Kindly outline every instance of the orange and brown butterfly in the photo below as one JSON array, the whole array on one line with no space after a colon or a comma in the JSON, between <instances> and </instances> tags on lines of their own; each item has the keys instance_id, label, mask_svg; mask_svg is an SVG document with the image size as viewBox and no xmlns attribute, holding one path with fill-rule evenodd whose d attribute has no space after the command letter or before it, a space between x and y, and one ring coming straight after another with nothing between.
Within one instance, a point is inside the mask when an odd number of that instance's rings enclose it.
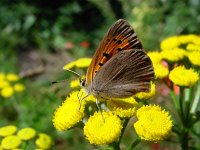
<instances>
[{"instance_id":1,"label":"orange and brown butterfly","mask_svg":"<svg viewBox=\"0 0 200 150\"><path fill-rule=\"evenodd\" d=\"M144 50L141 43L133 29L126 20L118 19L110 28L99 45L88 69L85 80L81 81L81 86L84 87L88 95L93 94L97 98L104 98L108 99L117 98L124 98L132 96L139 92L148 92L150 89L150 83L154 78L154 72L151 60L147 55Z\"/></svg>"}]
</instances>

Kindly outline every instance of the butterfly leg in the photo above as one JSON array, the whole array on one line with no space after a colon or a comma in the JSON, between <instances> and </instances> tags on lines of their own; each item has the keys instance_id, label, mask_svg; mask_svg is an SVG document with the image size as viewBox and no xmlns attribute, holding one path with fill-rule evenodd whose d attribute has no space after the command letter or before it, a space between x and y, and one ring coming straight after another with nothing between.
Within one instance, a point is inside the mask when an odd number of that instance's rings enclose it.
<instances>
[{"instance_id":1,"label":"butterfly leg","mask_svg":"<svg viewBox=\"0 0 200 150\"><path fill-rule=\"evenodd\" d=\"M82 102L81 104L82 100L83 100L89 96L89 94L88 94L82 98L83 93L82 91L81 96L79 100L79 106L80 104L79 109L80 111L81 106Z\"/></svg>"},{"instance_id":2,"label":"butterfly leg","mask_svg":"<svg viewBox=\"0 0 200 150\"><path fill-rule=\"evenodd\" d=\"M97 98L96 99L96 103L97 107L101 114L102 118L105 124L105 120L102 113L101 107L99 106L99 102Z\"/></svg>"}]
</instances>

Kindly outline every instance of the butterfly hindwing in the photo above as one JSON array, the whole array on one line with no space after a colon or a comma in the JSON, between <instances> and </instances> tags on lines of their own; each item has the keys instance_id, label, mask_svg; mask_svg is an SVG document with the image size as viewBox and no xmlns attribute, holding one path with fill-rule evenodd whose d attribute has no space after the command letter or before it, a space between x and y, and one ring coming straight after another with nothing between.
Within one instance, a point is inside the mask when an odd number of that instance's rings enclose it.
<instances>
[{"instance_id":1,"label":"butterfly hindwing","mask_svg":"<svg viewBox=\"0 0 200 150\"><path fill-rule=\"evenodd\" d=\"M145 50L137 49L131 49L129 50L123 51L118 53L114 56L103 66L102 67L96 75L92 83L92 88L94 93L98 98L98 95L105 98L123 98L131 96L137 93L138 92L146 92L150 90L150 83L154 78L154 72L150 58L147 55L144 51Z\"/></svg>"},{"instance_id":2,"label":"butterfly hindwing","mask_svg":"<svg viewBox=\"0 0 200 150\"><path fill-rule=\"evenodd\" d=\"M104 64L116 54L119 52L126 50L135 48L136 49L142 49L142 45L133 29L128 23L128 22L122 19L120 19L112 25L104 37L96 51L96 52L89 67L87 71L86 80L86 85L89 85L92 81L94 78L96 74Z\"/></svg>"}]
</instances>

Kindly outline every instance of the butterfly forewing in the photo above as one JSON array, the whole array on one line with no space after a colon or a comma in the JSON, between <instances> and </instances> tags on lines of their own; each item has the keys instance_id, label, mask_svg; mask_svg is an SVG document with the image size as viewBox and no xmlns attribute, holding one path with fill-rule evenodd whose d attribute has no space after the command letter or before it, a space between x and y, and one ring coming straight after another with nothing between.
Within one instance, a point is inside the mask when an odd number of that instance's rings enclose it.
<instances>
[{"instance_id":1,"label":"butterfly forewing","mask_svg":"<svg viewBox=\"0 0 200 150\"><path fill-rule=\"evenodd\" d=\"M89 85L92 81L94 78L96 74L104 64L116 54L122 51L135 48L136 49L142 49L142 45L133 29L128 23L128 22L122 19L120 19L112 25L104 37L99 46L95 54L89 67L87 71L86 80L86 85Z\"/></svg>"},{"instance_id":2,"label":"butterfly forewing","mask_svg":"<svg viewBox=\"0 0 200 150\"><path fill-rule=\"evenodd\" d=\"M132 49L124 51L118 53L114 56L103 66L101 68L97 73L92 83L91 87L90 87L92 92L96 97L113 98L122 98L129 97L137 93L138 92L142 92L149 91L150 89L150 82L155 79L154 78L154 72L150 58L147 55L142 49Z\"/></svg>"}]
</instances>

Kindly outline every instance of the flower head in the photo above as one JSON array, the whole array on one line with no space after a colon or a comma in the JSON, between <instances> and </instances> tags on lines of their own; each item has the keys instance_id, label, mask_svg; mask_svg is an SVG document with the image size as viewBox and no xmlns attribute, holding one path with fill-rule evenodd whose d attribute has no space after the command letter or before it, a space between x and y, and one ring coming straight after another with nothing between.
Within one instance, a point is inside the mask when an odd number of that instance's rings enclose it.
<instances>
[{"instance_id":1,"label":"flower head","mask_svg":"<svg viewBox=\"0 0 200 150\"><path fill-rule=\"evenodd\" d=\"M6 75L6 79L11 82L15 82L19 80L19 76L13 73L10 73Z\"/></svg>"},{"instance_id":2,"label":"flower head","mask_svg":"<svg viewBox=\"0 0 200 150\"><path fill-rule=\"evenodd\" d=\"M17 134L18 137L22 140L29 140L35 137L36 135L36 131L32 128L24 128L20 130L19 130Z\"/></svg>"},{"instance_id":3,"label":"flower head","mask_svg":"<svg viewBox=\"0 0 200 150\"><path fill-rule=\"evenodd\" d=\"M9 82L5 80L0 80L0 89L1 89L5 87L9 86Z\"/></svg>"},{"instance_id":4,"label":"flower head","mask_svg":"<svg viewBox=\"0 0 200 150\"><path fill-rule=\"evenodd\" d=\"M167 60L171 62L175 62L180 60L184 58L186 55L187 54L185 50L180 48L175 48L173 49L165 50L161 52L162 58Z\"/></svg>"},{"instance_id":5,"label":"flower head","mask_svg":"<svg viewBox=\"0 0 200 150\"><path fill-rule=\"evenodd\" d=\"M200 45L190 44L188 44L186 48L188 51L200 51Z\"/></svg>"},{"instance_id":6,"label":"flower head","mask_svg":"<svg viewBox=\"0 0 200 150\"><path fill-rule=\"evenodd\" d=\"M82 101L81 106L80 108L80 103L78 99L77 94L75 98L73 93L70 96L66 98L66 99L61 106L58 107L54 114L53 122L56 129L63 131L68 129L72 127L79 122L80 122L84 115L85 101Z\"/></svg>"},{"instance_id":7,"label":"flower head","mask_svg":"<svg viewBox=\"0 0 200 150\"><path fill-rule=\"evenodd\" d=\"M137 111L137 116L138 120L134 125L135 130L139 137L144 140L156 142L162 140L168 136L173 126L171 118L168 113L164 110L161 109L161 107L154 105L155 106L149 105L150 106L146 105L148 106L143 106L139 109Z\"/></svg>"},{"instance_id":8,"label":"flower head","mask_svg":"<svg viewBox=\"0 0 200 150\"><path fill-rule=\"evenodd\" d=\"M143 99L149 99L155 95L156 90L155 86L156 88L155 83L151 82L151 88L150 92L140 92L135 95L136 98L137 96L137 98L142 100Z\"/></svg>"},{"instance_id":9,"label":"flower head","mask_svg":"<svg viewBox=\"0 0 200 150\"><path fill-rule=\"evenodd\" d=\"M13 88L11 86L8 86L4 87L1 91L1 96L5 98L8 98L12 96L14 92Z\"/></svg>"},{"instance_id":10,"label":"flower head","mask_svg":"<svg viewBox=\"0 0 200 150\"><path fill-rule=\"evenodd\" d=\"M0 72L0 81L1 81L5 79L5 74Z\"/></svg>"},{"instance_id":11,"label":"flower head","mask_svg":"<svg viewBox=\"0 0 200 150\"><path fill-rule=\"evenodd\" d=\"M175 68L170 72L169 77L170 80L177 85L182 86L189 86L189 87L194 85L198 80L199 78L198 73L197 73L192 69L187 69L183 66L179 66Z\"/></svg>"},{"instance_id":12,"label":"flower head","mask_svg":"<svg viewBox=\"0 0 200 150\"><path fill-rule=\"evenodd\" d=\"M69 63L64 66L63 69L67 70L68 69L73 69L71 68L75 67L76 63L77 62L73 61Z\"/></svg>"},{"instance_id":13,"label":"flower head","mask_svg":"<svg viewBox=\"0 0 200 150\"><path fill-rule=\"evenodd\" d=\"M161 42L160 46L162 50L166 49L170 49L178 47L181 43L180 42L178 38L178 36L172 36L170 37L169 37L165 39Z\"/></svg>"},{"instance_id":14,"label":"flower head","mask_svg":"<svg viewBox=\"0 0 200 150\"><path fill-rule=\"evenodd\" d=\"M162 79L168 76L169 72L168 68L163 65L160 63L155 63L157 64L153 64L155 75L156 78L158 79Z\"/></svg>"},{"instance_id":15,"label":"flower head","mask_svg":"<svg viewBox=\"0 0 200 150\"><path fill-rule=\"evenodd\" d=\"M15 134L16 130L17 132L17 127L12 125L8 125L8 126L1 127L0 130L0 136L4 137L7 136Z\"/></svg>"},{"instance_id":16,"label":"flower head","mask_svg":"<svg viewBox=\"0 0 200 150\"><path fill-rule=\"evenodd\" d=\"M62 68L68 70L66 69L70 69L74 67L81 68L85 68L89 66L91 62L91 58L82 58L78 59L67 64Z\"/></svg>"},{"instance_id":17,"label":"flower head","mask_svg":"<svg viewBox=\"0 0 200 150\"><path fill-rule=\"evenodd\" d=\"M121 124L121 120L115 115L114 115L110 112L102 112L102 115L99 111L97 114L97 112L92 116L91 116L86 124L85 123L84 130L84 134L91 144L102 145L108 144L113 142L117 140L119 137L121 133L122 126ZM102 117L103 114L103 119Z\"/></svg>"},{"instance_id":18,"label":"flower head","mask_svg":"<svg viewBox=\"0 0 200 150\"><path fill-rule=\"evenodd\" d=\"M77 60L76 61L76 67L81 68L85 68L89 66L91 62L91 58L81 58Z\"/></svg>"},{"instance_id":19,"label":"flower head","mask_svg":"<svg viewBox=\"0 0 200 150\"><path fill-rule=\"evenodd\" d=\"M8 136L2 139L1 144L2 148L5 149L14 149L19 147L21 143L21 141L19 137L15 135L12 135Z\"/></svg>"},{"instance_id":20,"label":"flower head","mask_svg":"<svg viewBox=\"0 0 200 150\"><path fill-rule=\"evenodd\" d=\"M128 98L120 100L109 100L107 101L108 107L110 110L111 111L116 115L120 116L121 117L131 117L135 115L138 104L133 97L129 97L131 98Z\"/></svg>"},{"instance_id":21,"label":"flower head","mask_svg":"<svg viewBox=\"0 0 200 150\"><path fill-rule=\"evenodd\" d=\"M157 51L152 51L154 52L149 52L147 53L153 63L153 64L158 63L160 63L162 59L162 57L161 53L160 53Z\"/></svg>"},{"instance_id":22,"label":"flower head","mask_svg":"<svg viewBox=\"0 0 200 150\"><path fill-rule=\"evenodd\" d=\"M70 83L70 87L73 89L80 88L80 84L79 77L78 79L72 80Z\"/></svg>"},{"instance_id":23,"label":"flower head","mask_svg":"<svg viewBox=\"0 0 200 150\"><path fill-rule=\"evenodd\" d=\"M197 39L195 38L199 37L193 34L188 34L190 35L182 35L178 36L178 39L182 45L183 44L191 43L195 40Z\"/></svg>"},{"instance_id":24,"label":"flower head","mask_svg":"<svg viewBox=\"0 0 200 150\"><path fill-rule=\"evenodd\" d=\"M200 51L192 51L194 52L189 52L188 55L188 57L190 61L193 65L200 66Z\"/></svg>"},{"instance_id":25,"label":"flower head","mask_svg":"<svg viewBox=\"0 0 200 150\"><path fill-rule=\"evenodd\" d=\"M41 134L40 132L39 137L36 141L37 142L35 142L38 147L42 149L48 149L54 144L52 139L49 135L42 133Z\"/></svg>"},{"instance_id":26,"label":"flower head","mask_svg":"<svg viewBox=\"0 0 200 150\"><path fill-rule=\"evenodd\" d=\"M19 83L18 83L14 85L14 90L17 92L21 92L25 90L25 86L23 84Z\"/></svg>"}]
</instances>

